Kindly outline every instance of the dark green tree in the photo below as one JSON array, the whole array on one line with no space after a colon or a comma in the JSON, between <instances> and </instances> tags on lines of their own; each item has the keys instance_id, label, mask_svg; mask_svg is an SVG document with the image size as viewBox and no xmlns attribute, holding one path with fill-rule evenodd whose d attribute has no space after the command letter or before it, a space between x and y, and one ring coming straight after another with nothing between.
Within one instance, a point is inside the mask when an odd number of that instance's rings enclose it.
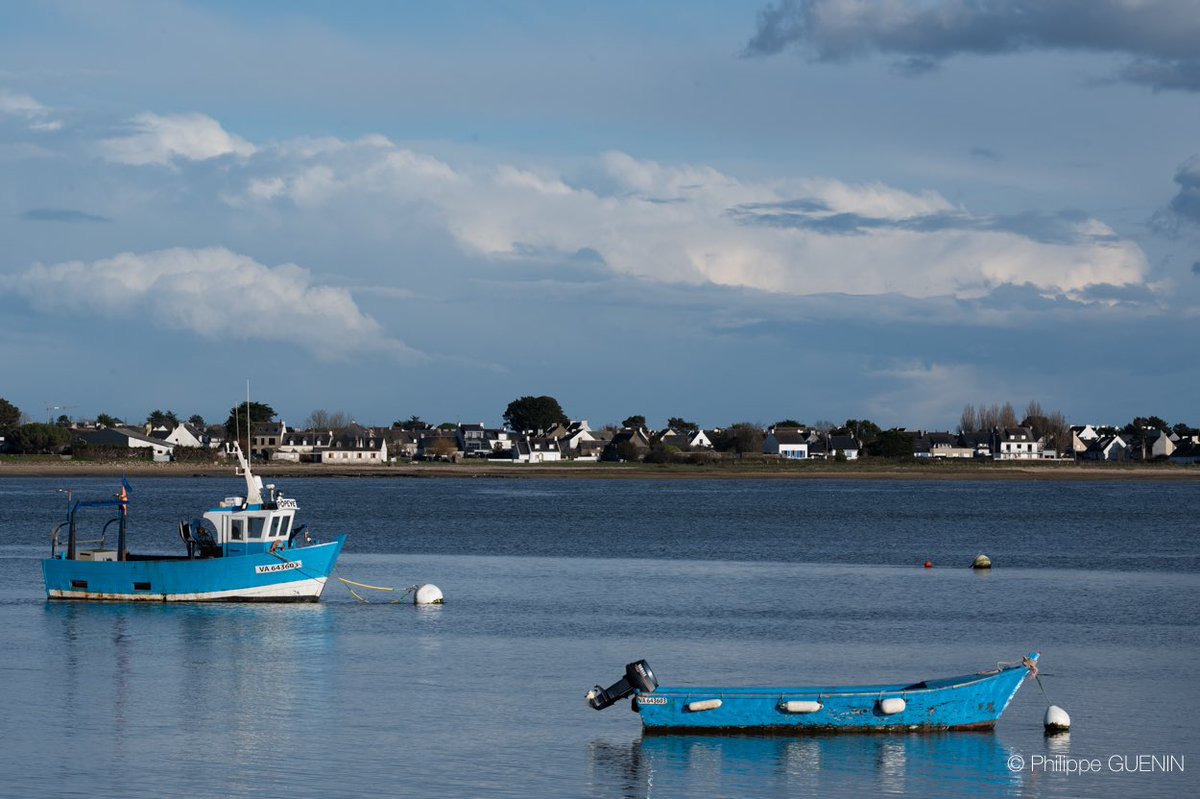
<instances>
[{"instance_id":1,"label":"dark green tree","mask_svg":"<svg viewBox=\"0 0 1200 799\"><path fill-rule=\"evenodd\" d=\"M4 435L19 426L22 414L19 408L5 399L0 398L0 435Z\"/></svg>"},{"instance_id":2,"label":"dark green tree","mask_svg":"<svg viewBox=\"0 0 1200 799\"><path fill-rule=\"evenodd\" d=\"M72 421L70 417L64 414L58 416L55 422L55 426L62 428L70 428L72 425Z\"/></svg>"},{"instance_id":3,"label":"dark green tree","mask_svg":"<svg viewBox=\"0 0 1200 799\"><path fill-rule=\"evenodd\" d=\"M1168 430L1168 424L1158 416L1142 417L1138 416L1123 428L1122 433L1131 450L1141 450L1145 457L1145 448L1151 432L1155 430Z\"/></svg>"},{"instance_id":4,"label":"dark green tree","mask_svg":"<svg viewBox=\"0 0 1200 799\"><path fill-rule=\"evenodd\" d=\"M431 430L431 426L416 415L413 415L406 420L397 420L392 424L392 428L409 431Z\"/></svg>"},{"instance_id":5,"label":"dark green tree","mask_svg":"<svg viewBox=\"0 0 1200 799\"><path fill-rule=\"evenodd\" d=\"M790 418L776 422L772 427L779 428L803 428L806 426L801 422Z\"/></svg>"},{"instance_id":6,"label":"dark green tree","mask_svg":"<svg viewBox=\"0 0 1200 799\"><path fill-rule=\"evenodd\" d=\"M558 401L552 396L523 396L509 403L502 417L510 428L517 431L534 431L543 433L558 424L564 424L569 421Z\"/></svg>"},{"instance_id":7,"label":"dark green tree","mask_svg":"<svg viewBox=\"0 0 1200 799\"><path fill-rule=\"evenodd\" d=\"M695 423L687 420L681 417L670 417L667 421L668 427L678 432L693 433L697 431L700 427Z\"/></svg>"},{"instance_id":8,"label":"dark green tree","mask_svg":"<svg viewBox=\"0 0 1200 799\"><path fill-rule=\"evenodd\" d=\"M837 435L849 435L856 438L865 445L877 439L882 432L878 425L867 419L847 419L844 425L831 431Z\"/></svg>"},{"instance_id":9,"label":"dark green tree","mask_svg":"<svg viewBox=\"0 0 1200 799\"><path fill-rule=\"evenodd\" d=\"M266 404L257 402L250 402L248 409L245 403L233 406L230 410L228 419L225 424L225 434L227 439L239 438L241 442L245 441L255 425L271 422L277 414L272 407Z\"/></svg>"},{"instance_id":10,"label":"dark green tree","mask_svg":"<svg viewBox=\"0 0 1200 799\"><path fill-rule=\"evenodd\" d=\"M874 440L867 448L869 453L879 457L902 458L912 458L914 454L914 438L909 432L897 429L892 429L885 431L881 431Z\"/></svg>"},{"instance_id":11,"label":"dark green tree","mask_svg":"<svg viewBox=\"0 0 1200 799\"><path fill-rule=\"evenodd\" d=\"M71 436L69 431L56 425L37 423L30 423L13 429L6 437L8 443L14 452L29 454L55 454L59 452L70 442Z\"/></svg>"},{"instance_id":12,"label":"dark green tree","mask_svg":"<svg viewBox=\"0 0 1200 799\"><path fill-rule=\"evenodd\" d=\"M205 419L200 414L193 414L187 419L188 423L197 428L202 429L206 427Z\"/></svg>"},{"instance_id":13,"label":"dark green tree","mask_svg":"<svg viewBox=\"0 0 1200 799\"><path fill-rule=\"evenodd\" d=\"M725 452L734 452L740 454L750 452L761 452L765 437L764 432L756 425L749 423L741 422L724 429L716 436L713 442L714 450Z\"/></svg>"},{"instance_id":14,"label":"dark green tree","mask_svg":"<svg viewBox=\"0 0 1200 799\"><path fill-rule=\"evenodd\" d=\"M97 414L96 423L105 427L115 427L121 425L121 420L106 413Z\"/></svg>"},{"instance_id":15,"label":"dark green tree","mask_svg":"<svg viewBox=\"0 0 1200 799\"><path fill-rule=\"evenodd\" d=\"M152 427L167 427L172 429L178 426L179 421L175 413L169 410L165 412L156 408L147 416L146 423Z\"/></svg>"},{"instance_id":16,"label":"dark green tree","mask_svg":"<svg viewBox=\"0 0 1200 799\"><path fill-rule=\"evenodd\" d=\"M444 422L437 425L437 429L444 431L453 431L458 429L458 424L450 422Z\"/></svg>"},{"instance_id":17,"label":"dark green tree","mask_svg":"<svg viewBox=\"0 0 1200 799\"><path fill-rule=\"evenodd\" d=\"M622 421L622 426L626 428L635 429L645 428L646 418L642 415L634 415L629 417L628 417Z\"/></svg>"}]
</instances>

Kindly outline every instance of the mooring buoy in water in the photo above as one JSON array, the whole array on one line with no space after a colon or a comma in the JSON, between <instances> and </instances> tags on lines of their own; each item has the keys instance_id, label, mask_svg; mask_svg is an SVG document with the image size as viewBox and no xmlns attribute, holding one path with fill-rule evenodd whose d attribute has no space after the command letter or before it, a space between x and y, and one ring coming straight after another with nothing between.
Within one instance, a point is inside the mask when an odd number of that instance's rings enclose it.
<instances>
[{"instance_id":1,"label":"mooring buoy in water","mask_svg":"<svg viewBox=\"0 0 1200 799\"><path fill-rule=\"evenodd\" d=\"M1070 731L1070 718L1066 711L1059 706L1051 705L1047 708L1044 719L1044 727L1047 734Z\"/></svg>"},{"instance_id":2,"label":"mooring buoy in water","mask_svg":"<svg viewBox=\"0 0 1200 799\"><path fill-rule=\"evenodd\" d=\"M982 554L977 555L972 564L972 569L990 569L992 566L992 561L987 555Z\"/></svg>"},{"instance_id":3,"label":"mooring buoy in water","mask_svg":"<svg viewBox=\"0 0 1200 799\"><path fill-rule=\"evenodd\" d=\"M444 604L444 600L442 592L436 585L430 584L423 584L417 586L412 595L414 604L419 605L440 604Z\"/></svg>"}]
</instances>

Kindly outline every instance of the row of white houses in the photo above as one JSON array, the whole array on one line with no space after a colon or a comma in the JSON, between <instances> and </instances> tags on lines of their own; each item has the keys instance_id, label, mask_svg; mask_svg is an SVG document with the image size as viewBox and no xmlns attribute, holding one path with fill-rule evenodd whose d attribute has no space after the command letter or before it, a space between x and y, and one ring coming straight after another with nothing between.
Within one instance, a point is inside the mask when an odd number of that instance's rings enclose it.
<instances>
[{"instance_id":1,"label":"row of white houses","mask_svg":"<svg viewBox=\"0 0 1200 799\"><path fill-rule=\"evenodd\" d=\"M250 438L250 451L255 458L282 462L371 466L409 459L444 460L479 458L515 463L548 463L567 459L579 461L626 460L641 457L657 442L685 451L712 449L717 431L664 431L654 434L642 428L593 431L585 420L562 424L542 435L486 427L482 424L461 424L453 430L404 430L353 425L337 431L289 429L283 421L257 425ZM933 459L986 459L1002 461L1069 459L1098 461L1167 460L1178 463L1197 463L1200 437L1185 438L1165 431L1147 430L1136 447L1130 437L1113 428L1084 425L1071 427L1071 451L1059 454L1026 427L999 428L989 432L963 433L911 431L914 457ZM187 424L146 430L118 427L77 431L77 439L91 445L149 450L154 461L171 461L177 447L207 448L230 452L225 440ZM858 460L864 448L857 438L798 427L777 427L767 430L762 450L767 455L789 460L832 459Z\"/></svg>"}]
</instances>

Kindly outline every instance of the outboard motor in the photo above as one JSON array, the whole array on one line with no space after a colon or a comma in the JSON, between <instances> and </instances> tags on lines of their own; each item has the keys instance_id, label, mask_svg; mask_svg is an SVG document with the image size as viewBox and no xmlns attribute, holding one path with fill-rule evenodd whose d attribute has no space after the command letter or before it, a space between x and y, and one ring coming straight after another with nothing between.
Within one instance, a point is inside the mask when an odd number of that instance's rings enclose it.
<instances>
[{"instance_id":1,"label":"outboard motor","mask_svg":"<svg viewBox=\"0 0 1200 799\"><path fill-rule=\"evenodd\" d=\"M625 668L625 675L622 679L605 689L598 685L588 692L586 698L590 706L597 710L601 710L630 695L637 691L644 693L651 693L658 687L658 683L646 660L640 660L629 664Z\"/></svg>"}]
</instances>

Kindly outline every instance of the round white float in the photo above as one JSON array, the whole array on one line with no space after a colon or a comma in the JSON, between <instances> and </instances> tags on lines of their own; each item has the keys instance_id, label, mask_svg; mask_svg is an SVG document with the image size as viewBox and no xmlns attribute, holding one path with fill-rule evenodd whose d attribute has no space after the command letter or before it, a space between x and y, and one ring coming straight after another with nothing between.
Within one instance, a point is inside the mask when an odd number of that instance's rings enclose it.
<instances>
[{"instance_id":1,"label":"round white float","mask_svg":"<svg viewBox=\"0 0 1200 799\"><path fill-rule=\"evenodd\" d=\"M886 715L893 715L904 711L906 707L906 702L903 698L897 697L892 697L879 700L879 706L880 712Z\"/></svg>"},{"instance_id":2,"label":"round white float","mask_svg":"<svg viewBox=\"0 0 1200 799\"><path fill-rule=\"evenodd\" d=\"M417 605L443 604L444 600L442 592L436 585L430 584L422 584L417 587L413 594L413 602Z\"/></svg>"},{"instance_id":3,"label":"round white float","mask_svg":"<svg viewBox=\"0 0 1200 799\"><path fill-rule=\"evenodd\" d=\"M1068 731L1070 728L1070 718L1066 711L1060 707L1052 705L1047 709L1044 719L1044 727L1046 732L1050 733Z\"/></svg>"}]
</instances>

